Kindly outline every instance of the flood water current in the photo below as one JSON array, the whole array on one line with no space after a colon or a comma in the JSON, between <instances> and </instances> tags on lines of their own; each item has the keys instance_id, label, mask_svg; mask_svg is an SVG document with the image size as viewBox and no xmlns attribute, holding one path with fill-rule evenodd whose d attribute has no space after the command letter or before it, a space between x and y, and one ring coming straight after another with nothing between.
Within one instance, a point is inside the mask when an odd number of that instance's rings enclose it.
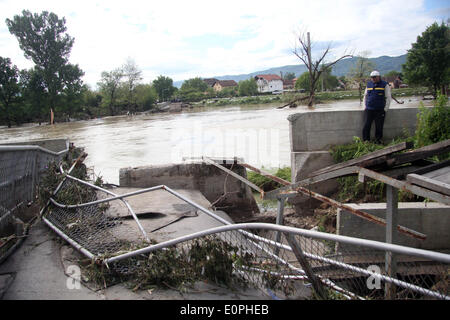
<instances>
[{"instance_id":1,"label":"flood water current","mask_svg":"<svg viewBox=\"0 0 450 320\"><path fill-rule=\"evenodd\" d=\"M0 127L0 144L45 139L67 138L78 147L83 147L88 154L85 164L93 168L96 174L102 176L105 182L119 184L119 168L183 162L183 157L209 156L214 157L242 157L245 162L258 167L273 168L290 166L289 114L311 111L304 107L275 109L281 104L266 104L262 105L249 105L214 107L197 107L178 113L160 113L129 116L119 116L49 125L26 125L10 128ZM315 110L341 110L360 109L358 100L346 100L317 105ZM402 107L418 107L419 98L404 98L405 104L400 105L393 101L391 106L395 108Z\"/></svg>"}]
</instances>

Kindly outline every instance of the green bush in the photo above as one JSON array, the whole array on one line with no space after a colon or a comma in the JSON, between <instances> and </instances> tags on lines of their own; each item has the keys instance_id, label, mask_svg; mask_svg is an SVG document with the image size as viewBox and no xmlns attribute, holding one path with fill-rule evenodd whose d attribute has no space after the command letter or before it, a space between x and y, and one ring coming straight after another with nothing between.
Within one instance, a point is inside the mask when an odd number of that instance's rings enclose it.
<instances>
[{"instance_id":1,"label":"green bush","mask_svg":"<svg viewBox=\"0 0 450 320\"><path fill-rule=\"evenodd\" d=\"M420 110L417 116L418 120L418 123L415 135L415 147L421 147L441 141L450 139L450 108L448 104L448 98L444 95L438 95L434 107L430 108L425 108L422 103L419 108Z\"/></svg>"},{"instance_id":2,"label":"green bush","mask_svg":"<svg viewBox=\"0 0 450 320\"><path fill-rule=\"evenodd\" d=\"M282 186L278 183L267 177L261 175L252 171L249 171L247 175L249 181L250 181L266 192L269 191L276 189ZM291 181L291 168L289 167L285 167L283 168L279 168L274 175L282 179L289 181Z\"/></svg>"},{"instance_id":3,"label":"green bush","mask_svg":"<svg viewBox=\"0 0 450 320\"><path fill-rule=\"evenodd\" d=\"M368 194L379 196L381 198L383 197L384 187L384 183L374 180L369 181L364 184L359 182L357 177L352 176L348 177L338 178L339 188L339 192L337 196L339 201L353 200L359 198L361 198ZM347 161L384 148L385 146L366 141L362 141L359 137L353 137L354 142L350 144L341 145L333 147L330 152L335 162L338 163Z\"/></svg>"}]
</instances>

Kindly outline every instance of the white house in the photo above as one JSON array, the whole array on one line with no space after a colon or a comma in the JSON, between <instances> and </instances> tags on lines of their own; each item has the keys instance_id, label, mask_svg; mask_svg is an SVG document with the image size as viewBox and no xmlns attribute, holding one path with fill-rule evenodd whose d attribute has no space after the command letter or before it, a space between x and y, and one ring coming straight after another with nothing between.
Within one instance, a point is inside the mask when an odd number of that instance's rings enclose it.
<instances>
[{"instance_id":1,"label":"white house","mask_svg":"<svg viewBox=\"0 0 450 320\"><path fill-rule=\"evenodd\" d=\"M278 91L282 92L283 90L283 81L281 77L277 75L273 74L268 74L264 75L257 75L254 77L256 81L258 89L259 92L262 93Z\"/></svg>"}]
</instances>

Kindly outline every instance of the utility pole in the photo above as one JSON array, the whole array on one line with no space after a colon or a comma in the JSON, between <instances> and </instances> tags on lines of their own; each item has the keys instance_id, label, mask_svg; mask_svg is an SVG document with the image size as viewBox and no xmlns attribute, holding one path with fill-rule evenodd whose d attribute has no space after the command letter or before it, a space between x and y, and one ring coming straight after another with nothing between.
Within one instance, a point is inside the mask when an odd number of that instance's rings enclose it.
<instances>
[{"instance_id":1,"label":"utility pole","mask_svg":"<svg viewBox=\"0 0 450 320\"><path fill-rule=\"evenodd\" d=\"M313 76L313 70L311 53L311 49L310 32L307 32L307 50L308 66L310 77L310 85L312 86L314 85ZM313 106L314 98L314 94L310 95L308 103L308 107L312 107ZM312 87L311 92L315 91L314 90Z\"/></svg>"}]
</instances>

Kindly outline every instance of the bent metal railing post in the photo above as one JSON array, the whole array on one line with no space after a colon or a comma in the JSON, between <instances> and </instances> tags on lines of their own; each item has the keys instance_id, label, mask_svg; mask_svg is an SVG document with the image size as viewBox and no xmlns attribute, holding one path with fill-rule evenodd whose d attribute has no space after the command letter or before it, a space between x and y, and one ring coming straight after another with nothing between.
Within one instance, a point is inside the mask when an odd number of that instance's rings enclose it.
<instances>
[{"instance_id":1,"label":"bent metal railing post","mask_svg":"<svg viewBox=\"0 0 450 320\"><path fill-rule=\"evenodd\" d=\"M73 206L65 206L52 200L52 204L61 208L82 208L86 206L123 198L142 193L162 189L167 191L221 222L225 226L210 229L154 245L150 245L144 248L114 255L108 258L94 255L88 250L80 250L86 255L107 265L126 259L150 252L209 235L235 230L245 236L239 241L249 241L253 247L263 251L267 258L273 259L274 262L287 267L293 272L298 276L287 275L286 277L297 278L306 276L305 270L296 267L285 260L277 256L271 251L261 245L266 244L276 248L293 252L292 245L287 245L253 234L249 230L268 230L287 235L291 234L321 241L330 241L368 248L387 251L398 254L404 254L446 263L450 263L450 255L440 253L388 244L367 240L329 234L310 230L306 230L272 224L255 223L251 224L233 224L220 217L166 186L162 185L108 198ZM369 270L324 256L320 254L315 254L304 251L304 256L309 259L323 263L363 275L377 277L385 282L437 298L443 298L443 294L400 280L388 275L375 274ZM328 278L321 276L316 276L322 283L337 291L342 292L349 298L361 298L340 287ZM74 241L68 241L78 249L84 248ZM60 234L64 234L60 230L56 230ZM445 300L450 298L444 295Z\"/></svg>"},{"instance_id":2,"label":"bent metal railing post","mask_svg":"<svg viewBox=\"0 0 450 320\"><path fill-rule=\"evenodd\" d=\"M162 189L167 191L177 197L217 220L226 225L231 225L233 224L194 202L168 187L164 185L161 185L152 187L108 198L77 205L64 205L57 202L51 198L51 202L58 207L70 209L86 207L114 200L121 199L135 195ZM255 247L261 250L276 261L284 265L286 265L293 270L295 270L301 274L305 274L303 270L296 268L286 261L280 258L272 252L261 246L256 241L261 241L265 242L267 239L255 235L243 230L237 230L251 240L249 240ZM331 287L344 292L346 291L325 278L324 283ZM46 223L50 223L53 230L58 229L59 234L64 233L47 219L43 219ZM281 246L281 244L273 241L268 241L276 247ZM132 256L123 255L118 260L127 258ZM84 248L84 251L88 253L90 258L92 258L92 254ZM350 296L357 297L351 293L347 292ZM109 260L104 260L107 266ZM83 183L90 185L87 181ZM63 237L66 239L69 237L65 236ZM115 259L110 261L116 261Z\"/></svg>"},{"instance_id":3,"label":"bent metal railing post","mask_svg":"<svg viewBox=\"0 0 450 320\"><path fill-rule=\"evenodd\" d=\"M300 264L311 282L313 286L315 291L322 299L327 299L325 294L321 283L312 270L310 265L307 260L300 246L297 242L292 234L285 234L286 239Z\"/></svg>"},{"instance_id":4,"label":"bent metal railing post","mask_svg":"<svg viewBox=\"0 0 450 320\"><path fill-rule=\"evenodd\" d=\"M386 185L386 206L387 204L386 213L386 243L390 243L393 244L397 243L397 232L395 232L395 226L397 225L398 217L398 190L390 185ZM387 273L390 277L394 277L397 272L397 264L395 254L387 250L385 258L385 269ZM391 285L390 283L386 283L385 290L385 295L386 299L393 299L395 295L395 286Z\"/></svg>"},{"instance_id":5,"label":"bent metal railing post","mask_svg":"<svg viewBox=\"0 0 450 320\"><path fill-rule=\"evenodd\" d=\"M248 230L250 229L279 231L288 234L296 235L314 239L338 242L356 246L362 246L371 249L378 250L389 251L399 254L428 259L434 261L450 264L450 255L432 251L407 247L375 241L331 234L315 231L264 223L242 223L238 224L226 225L201 231L157 244L119 255L104 260L103 263L108 264L171 246L194 239L213 234L217 234L233 230ZM450 300L450 296L443 295L431 290L427 289L381 274L376 274L369 270L321 256L314 255L304 252L307 258L323 262L367 276L373 276L378 278L383 281L391 283L401 287L410 289L435 298ZM281 244L277 244L286 250L292 251L292 247ZM275 244L271 240L265 239L268 244ZM300 273L304 274L302 269ZM294 267L293 269L300 270Z\"/></svg>"},{"instance_id":6,"label":"bent metal railing post","mask_svg":"<svg viewBox=\"0 0 450 320\"><path fill-rule=\"evenodd\" d=\"M21 230L22 234L17 234L15 228L10 227L18 223L23 224L23 222L16 214L17 210L21 210L25 205L29 206L34 203L36 199L37 189L44 166L51 161L60 161L65 154L69 151L69 142L66 138L65 143L65 148L58 152L52 151L36 145L0 145L0 228L2 231L6 225L7 241L0 241L0 263L16 250L17 247L23 242L32 222L24 223L25 228Z\"/></svg>"}]
</instances>

